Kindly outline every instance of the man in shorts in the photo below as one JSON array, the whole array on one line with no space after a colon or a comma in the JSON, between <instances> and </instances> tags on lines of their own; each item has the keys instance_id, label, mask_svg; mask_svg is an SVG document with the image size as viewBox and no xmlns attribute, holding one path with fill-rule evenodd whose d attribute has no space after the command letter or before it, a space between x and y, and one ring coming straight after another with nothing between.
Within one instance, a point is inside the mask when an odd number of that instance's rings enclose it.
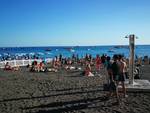
<instances>
[{"instance_id":1,"label":"man in shorts","mask_svg":"<svg viewBox=\"0 0 150 113\"><path fill-rule=\"evenodd\" d=\"M119 102L119 97L117 85L118 81L117 83L118 80L116 79L118 79L119 71L118 59L118 55L114 55L113 58L114 61L113 62L111 67L112 69L112 84L113 82L112 86L110 82L110 90L112 93L112 90L115 94L117 99L118 104Z\"/></svg>"},{"instance_id":2,"label":"man in shorts","mask_svg":"<svg viewBox=\"0 0 150 113\"><path fill-rule=\"evenodd\" d=\"M124 97L127 97L126 93L125 82L125 74L124 69L125 71L126 66L123 60L123 56L122 55L118 55L118 61L119 71L118 76L118 80L116 80L117 86L118 86L120 81L122 88L122 90Z\"/></svg>"}]
</instances>

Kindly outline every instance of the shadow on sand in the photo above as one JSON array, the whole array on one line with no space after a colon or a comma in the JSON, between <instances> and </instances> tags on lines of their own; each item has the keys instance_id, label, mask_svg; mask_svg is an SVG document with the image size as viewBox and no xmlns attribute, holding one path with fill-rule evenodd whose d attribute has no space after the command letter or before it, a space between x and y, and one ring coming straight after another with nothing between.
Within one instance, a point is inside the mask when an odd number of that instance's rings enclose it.
<instances>
[{"instance_id":1,"label":"shadow on sand","mask_svg":"<svg viewBox=\"0 0 150 113\"><path fill-rule=\"evenodd\" d=\"M34 97L33 98L31 94L31 97L23 97L19 98L5 99L0 101L1 102L17 101L24 100L29 100L38 99L47 98L55 96L60 96L71 95L80 94L89 93L93 93L101 91L102 91L104 90L100 87L93 90L94 89L90 90L84 90L84 88L88 88L89 87L85 87L81 88L73 88L63 89L55 90L56 92L60 92L60 93L48 95ZM80 90L78 91L73 91L75 90ZM63 91L67 91L68 92L63 92ZM72 91L74 92L71 92Z\"/></svg>"},{"instance_id":2,"label":"shadow on sand","mask_svg":"<svg viewBox=\"0 0 150 113\"><path fill-rule=\"evenodd\" d=\"M41 109L37 112L35 113L56 113L69 112L77 110L87 109L96 108L105 107L109 107L107 106L105 106L103 105L95 107L95 104L98 103L107 101L107 99L103 96L104 97L92 98L84 99L71 101L59 102L55 102L44 105L42 103L42 105L30 107L23 108L21 109L26 111L26 110ZM118 104L115 103L110 103L112 104L108 106L111 107L109 106L114 106ZM44 109L48 109L49 110L44 110Z\"/></svg>"}]
</instances>

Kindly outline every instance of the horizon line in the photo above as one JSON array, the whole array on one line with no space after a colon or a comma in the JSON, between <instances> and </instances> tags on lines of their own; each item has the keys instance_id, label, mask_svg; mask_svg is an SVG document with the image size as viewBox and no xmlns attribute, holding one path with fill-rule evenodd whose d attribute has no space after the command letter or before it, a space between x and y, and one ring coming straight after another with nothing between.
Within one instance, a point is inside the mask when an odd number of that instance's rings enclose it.
<instances>
[{"instance_id":1,"label":"horizon line","mask_svg":"<svg viewBox=\"0 0 150 113\"><path fill-rule=\"evenodd\" d=\"M111 44L109 45L49 45L43 46L45 45L39 46L0 46L0 48L14 48L27 47L85 47L92 46L90 47L99 46L127 46L130 44ZM141 46L146 45L150 45L150 44L135 44L135 46Z\"/></svg>"}]
</instances>

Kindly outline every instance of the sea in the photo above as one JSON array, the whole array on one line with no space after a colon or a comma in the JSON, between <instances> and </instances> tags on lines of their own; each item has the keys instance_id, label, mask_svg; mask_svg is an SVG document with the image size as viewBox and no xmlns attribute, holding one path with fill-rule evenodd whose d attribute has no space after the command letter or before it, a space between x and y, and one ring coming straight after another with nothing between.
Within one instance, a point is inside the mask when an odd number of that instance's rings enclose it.
<instances>
[{"instance_id":1,"label":"sea","mask_svg":"<svg viewBox=\"0 0 150 113\"><path fill-rule=\"evenodd\" d=\"M61 54L64 57L71 57L74 53L74 55L78 55L79 58L81 58L85 56L87 54L91 54L94 58L97 54L101 55L106 54L112 57L115 54L121 54L125 56L125 57L129 57L130 51L129 46L125 45L110 45L108 46L52 46L34 47L0 47L0 59L6 57L6 56L13 57L30 56L32 59L32 56L38 56L40 58L44 58L42 59L49 58L55 58L53 57L57 56ZM146 56L150 57L150 45L136 45L135 48L135 55L139 57L142 57Z\"/></svg>"}]
</instances>

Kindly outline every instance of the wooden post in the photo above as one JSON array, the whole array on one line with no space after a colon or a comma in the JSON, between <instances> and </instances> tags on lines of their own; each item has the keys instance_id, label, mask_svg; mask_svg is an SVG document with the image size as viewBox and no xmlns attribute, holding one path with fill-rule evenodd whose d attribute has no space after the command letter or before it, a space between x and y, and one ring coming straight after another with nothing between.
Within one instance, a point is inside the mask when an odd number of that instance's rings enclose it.
<instances>
[{"instance_id":1,"label":"wooden post","mask_svg":"<svg viewBox=\"0 0 150 113\"><path fill-rule=\"evenodd\" d=\"M130 35L129 37L130 51L129 65L129 84L133 84L134 82L134 56L135 52L134 54L135 44L135 35Z\"/></svg>"}]
</instances>

